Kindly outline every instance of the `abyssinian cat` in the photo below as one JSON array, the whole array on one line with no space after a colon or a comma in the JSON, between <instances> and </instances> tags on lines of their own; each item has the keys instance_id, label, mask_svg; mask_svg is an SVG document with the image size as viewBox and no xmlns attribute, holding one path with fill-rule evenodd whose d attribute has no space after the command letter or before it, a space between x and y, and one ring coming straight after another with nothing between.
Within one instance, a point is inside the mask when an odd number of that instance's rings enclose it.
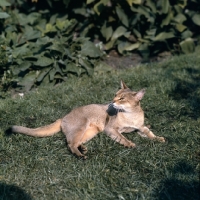
<instances>
[{"instance_id":1,"label":"abyssinian cat","mask_svg":"<svg viewBox=\"0 0 200 200\"><path fill-rule=\"evenodd\" d=\"M64 117L60 119L49 125L33 129L20 126L12 126L10 131L21 133L32 136L39 137L43 137L50 136L60 131L61 131L65 134L68 145L72 153L73 153L80 157L86 158L87 148L83 144L91 139L100 132L104 132L110 137L117 142L127 147L135 147L135 144L124 137L121 133L128 133L136 130L141 136L148 137L151 139L156 139L161 142L165 142L165 138L156 136L144 125L144 113L140 105L140 100L144 97L145 90L143 89L137 92L135 92L128 88L125 83L121 80L121 88L116 94L112 102L112 103L104 105L98 104L92 104L80 107L74 109Z\"/></svg>"}]
</instances>

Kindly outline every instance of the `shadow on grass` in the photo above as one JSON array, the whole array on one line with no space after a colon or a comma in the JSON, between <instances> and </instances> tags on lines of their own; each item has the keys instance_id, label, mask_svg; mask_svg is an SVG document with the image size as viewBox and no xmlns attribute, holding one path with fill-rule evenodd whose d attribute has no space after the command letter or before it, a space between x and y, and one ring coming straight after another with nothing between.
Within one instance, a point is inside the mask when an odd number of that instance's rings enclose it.
<instances>
[{"instance_id":1,"label":"shadow on grass","mask_svg":"<svg viewBox=\"0 0 200 200\"><path fill-rule=\"evenodd\" d=\"M172 170L172 177L165 180L161 183L159 188L156 190L156 194L157 198L155 199L164 200L199 200L200 198L200 186L199 181L193 180L191 180L192 174L194 174L195 169L190 165L184 162L179 162ZM180 178L184 176L184 181Z\"/></svg>"},{"instance_id":2,"label":"shadow on grass","mask_svg":"<svg viewBox=\"0 0 200 200\"><path fill-rule=\"evenodd\" d=\"M198 70L190 68L184 68L186 74L187 72L187 79L181 78L174 77L174 79L176 82L176 86L172 92L171 91L170 95L175 101L185 100L189 106L189 108L183 109L181 114L189 116L195 119L197 119L200 115L200 96L199 92L200 88L200 70ZM183 72L179 72L180 74Z\"/></svg>"},{"instance_id":3,"label":"shadow on grass","mask_svg":"<svg viewBox=\"0 0 200 200\"><path fill-rule=\"evenodd\" d=\"M22 189L17 186L13 185L9 185L2 182L0 182L0 199L3 200L32 200L32 198Z\"/></svg>"}]
</instances>

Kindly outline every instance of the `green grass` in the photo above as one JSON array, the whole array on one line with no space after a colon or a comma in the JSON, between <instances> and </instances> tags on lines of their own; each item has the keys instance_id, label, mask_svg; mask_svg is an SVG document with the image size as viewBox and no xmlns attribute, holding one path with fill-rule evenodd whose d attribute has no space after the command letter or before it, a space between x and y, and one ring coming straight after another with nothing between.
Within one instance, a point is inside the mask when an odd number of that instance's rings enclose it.
<instances>
[{"instance_id":1,"label":"green grass","mask_svg":"<svg viewBox=\"0 0 200 200\"><path fill-rule=\"evenodd\" d=\"M9 98L0 100L0 199L7 200L19 199L50 200L55 199L62 200L70 200L81 199L88 200L139 199L152 200L156 199L163 200L183 199L192 200L198 199L199 175L199 160L200 154L199 150L200 116L200 57L198 53L176 57L166 62L139 66L131 69L102 74L97 74L92 78L70 79L64 84L51 88L42 88L26 94L24 98ZM167 143L161 143L140 137L135 132L125 135L137 145L137 149L127 149L114 142L103 133L100 134L87 143L88 150L88 159L84 161L79 159L72 155L67 147L64 135L60 133L54 136L46 138L35 138L19 134L15 134L8 136L4 134L6 129L13 124L31 127L36 127L48 124L63 116L75 107L92 103L106 103L111 101L119 86L120 78L134 91L145 87L147 91L142 102L142 106L145 112L146 124L151 125L151 129L156 135L166 137Z\"/></svg>"}]
</instances>

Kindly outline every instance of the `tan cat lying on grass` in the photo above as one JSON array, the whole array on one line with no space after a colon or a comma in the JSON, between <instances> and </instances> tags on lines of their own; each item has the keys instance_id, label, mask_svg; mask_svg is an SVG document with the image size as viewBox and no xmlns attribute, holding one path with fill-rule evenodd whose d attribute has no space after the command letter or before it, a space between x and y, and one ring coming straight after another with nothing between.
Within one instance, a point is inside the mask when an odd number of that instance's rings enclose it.
<instances>
[{"instance_id":1,"label":"tan cat lying on grass","mask_svg":"<svg viewBox=\"0 0 200 200\"><path fill-rule=\"evenodd\" d=\"M100 132L104 132L110 137L117 142L118 142L126 147L135 147L135 144L124 137L121 133L128 133L137 130L140 135L152 139L156 139L161 142L165 142L165 138L156 136L144 125L144 113L140 105L140 100L144 97L145 90L143 89L137 92L132 91L127 87L123 81L121 81L121 88L116 94L112 102L112 103L106 105L96 104L92 104L80 107L74 109L62 119L59 119L55 122L51 124L46 126L33 129L20 126L13 126L11 129L12 132L16 132L21 133L32 136L39 137L43 137L50 136L60 131L62 131L66 136L67 141L70 149L73 153L80 157L86 158L87 148L83 144L91 139Z\"/></svg>"}]
</instances>

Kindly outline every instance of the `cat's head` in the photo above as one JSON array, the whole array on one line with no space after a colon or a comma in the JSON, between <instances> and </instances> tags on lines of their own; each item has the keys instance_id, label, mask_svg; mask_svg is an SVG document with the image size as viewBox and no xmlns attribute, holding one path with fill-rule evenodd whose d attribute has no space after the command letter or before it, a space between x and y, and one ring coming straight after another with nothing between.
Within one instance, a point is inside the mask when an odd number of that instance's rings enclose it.
<instances>
[{"instance_id":1,"label":"cat's head","mask_svg":"<svg viewBox=\"0 0 200 200\"><path fill-rule=\"evenodd\" d=\"M114 98L113 101L113 107L117 109L127 111L127 112L132 111L135 107L140 105L140 101L143 97L145 93L145 89L140 90L137 92L133 91L127 87L125 83L122 80L121 82L121 89L116 93Z\"/></svg>"}]
</instances>

